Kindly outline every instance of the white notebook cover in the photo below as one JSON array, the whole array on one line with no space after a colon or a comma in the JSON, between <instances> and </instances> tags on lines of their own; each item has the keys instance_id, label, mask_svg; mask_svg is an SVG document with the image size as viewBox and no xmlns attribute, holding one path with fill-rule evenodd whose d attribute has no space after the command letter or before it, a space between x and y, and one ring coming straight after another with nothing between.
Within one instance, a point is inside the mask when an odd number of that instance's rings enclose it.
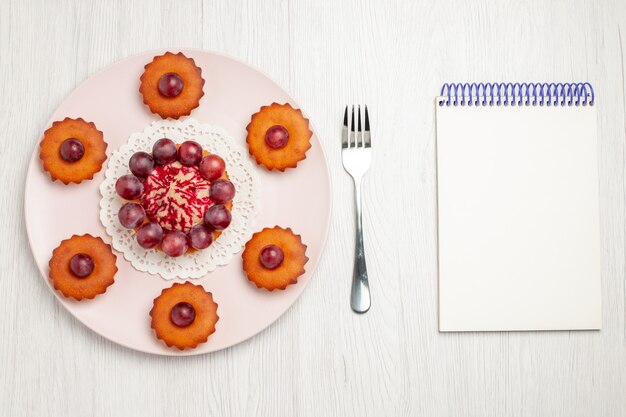
<instances>
[{"instance_id":1,"label":"white notebook cover","mask_svg":"<svg viewBox=\"0 0 626 417\"><path fill-rule=\"evenodd\" d=\"M438 194L439 331L559 330L601 328L600 260L596 106L439 106L440 98L436 102Z\"/></svg>"}]
</instances>

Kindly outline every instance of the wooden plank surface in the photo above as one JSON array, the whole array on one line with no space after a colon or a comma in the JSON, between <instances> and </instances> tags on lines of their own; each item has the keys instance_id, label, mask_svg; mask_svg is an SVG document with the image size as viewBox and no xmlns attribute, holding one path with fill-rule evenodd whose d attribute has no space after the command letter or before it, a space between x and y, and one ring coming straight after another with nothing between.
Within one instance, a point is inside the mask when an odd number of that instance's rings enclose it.
<instances>
[{"instance_id":1,"label":"wooden plank surface","mask_svg":"<svg viewBox=\"0 0 626 417\"><path fill-rule=\"evenodd\" d=\"M621 1L535 0L508 2L484 0L426 1L252 1L148 0L72 1L2 0L0 4L0 175L0 231L0 415L5 416L207 416L626 416L625 225L625 128L624 45L626 34L626 5ZM117 346L85 328L58 304L39 276L29 250L24 227L22 198L27 163L51 113L80 82L112 62L144 50L184 46L215 50L237 57L264 71L294 95L309 116L325 148L333 180L333 218L327 248L314 278L298 302L275 324L251 340L216 354L185 358L166 358L145 355ZM593 332L439 334L437 328L436 234L434 97L444 81L571 81L590 80L597 91L599 121L603 307L603 331ZM370 105L375 150L371 171L365 182L365 232L373 299L372 311L362 317L352 314L348 304L354 240L352 184L340 165L339 130L343 105L355 102Z\"/></svg>"}]
</instances>

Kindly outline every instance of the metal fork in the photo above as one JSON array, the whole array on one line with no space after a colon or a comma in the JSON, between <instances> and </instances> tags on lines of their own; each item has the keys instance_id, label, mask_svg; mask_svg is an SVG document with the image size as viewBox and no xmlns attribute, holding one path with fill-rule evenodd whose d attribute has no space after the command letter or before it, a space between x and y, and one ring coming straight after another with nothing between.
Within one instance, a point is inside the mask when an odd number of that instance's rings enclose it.
<instances>
[{"instance_id":1,"label":"metal fork","mask_svg":"<svg viewBox=\"0 0 626 417\"><path fill-rule=\"evenodd\" d=\"M348 105L345 109L342 133L342 158L344 169L353 177L355 188L356 228L356 236L355 259L351 295L351 308L358 313L364 313L368 311L371 305L371 301L363 241L361 185L363 177L369 168L371 160L371 140L369 120L367 106L364 106L364 130L361 121L361 106L357 106L357 121L355 125L355 108L354 104L351 108L351 122L349 127L348 118Z\"/></svg>"}]
</instances>

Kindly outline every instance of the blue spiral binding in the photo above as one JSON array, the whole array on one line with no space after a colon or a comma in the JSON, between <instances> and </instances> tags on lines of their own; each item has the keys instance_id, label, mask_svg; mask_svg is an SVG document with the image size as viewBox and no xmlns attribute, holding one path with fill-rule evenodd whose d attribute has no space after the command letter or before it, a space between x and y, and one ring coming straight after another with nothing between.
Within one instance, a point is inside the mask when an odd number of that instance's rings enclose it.
<instances>
[{"instance_id":1,"label":"blue spiral binding","mask_svg":"<svg viewBox=\"0 0 626 417\"><path fill-rule=\"evenodd\" d=\"M577 83L447 83L443 85L440 95L439 106L502 106L582 106L594 106L595 96L593 88L589 82L582 83Z\"/></svg>"}]
</instances>

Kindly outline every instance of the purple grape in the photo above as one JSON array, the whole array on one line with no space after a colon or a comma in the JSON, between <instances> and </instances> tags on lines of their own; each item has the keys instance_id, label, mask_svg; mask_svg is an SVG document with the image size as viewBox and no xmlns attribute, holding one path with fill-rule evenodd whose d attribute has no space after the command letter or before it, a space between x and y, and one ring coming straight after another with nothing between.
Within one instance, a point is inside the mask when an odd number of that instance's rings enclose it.
<instances>
[{"instance_id":1,"label":"purple grape","mask_svg":"<svg viewBox=\"0 0 626 417\"><path fill-rule=\"evenodd\" d=\"M284 259L284 254L281 248L275 245L272 244L264 246L260 253L259 259L261 263L265 268L270 269L274 269L281 265Z\"/></svg>"},{"instance_id":2,"label":"purple grape","mask_svg":"<svg viewBox=\"0 0 626 417\"><path fill-rule=\"evenodd\" d=\"M278 149L282 148L287 145L289 138L289 132L284 126L280 125L275 125L266 130L265 141L268 146L273 149Z\"/></svg>"},{"instance_id":3,"label":"purple grape","mask_svg":"<svg viewBox=\"0 0 626 417\"><path fill-rule=\"evenodd\" d=\"M123 198L127 200L133 200L138 198L142 194L144 189L141 181L135 176L131 174L127 174L122 176L116 181L115 188L118 195Z\"/></svg>"},{"instance_id":4,"label":"purple grape","mask_svg":"<svg viewBox=\"0 0 626 417\"><path fill-rule=\"evenodd\" d=\"M90 275L93 271L95 266L92 257L86 254L82 253L78 253L71 258L70 263L70 270L76 277L80 278L84 278Z\"/></svg>"},{"instance_id":5,"label":"purple grape","mask_svg":"<svg viewBox=\"0 0 626 417\"><path fill-rule=\"evenodd\" d=\"M172 323L178 327L186 327L190 325L194 322L196 314L194 307L190 304L186 302L178 302L171 310L170 315L170 319Z\"/></svg>"},{"instance_id":6,"label":"purple grape","mask_svg":"<svg viewBox=\"0 0 626 417\"><path fill-rule=\"evenodd\" d=\"M143 178L147 177L153 171L154 167L154 161L151 155L145 152L137 152L129 159L129 167L131 171L134 175L138 177Z\"/></svg>"},{"instance_id":7,"label":"purple grape","mask_svg":"<svg viewBox=\"0 0 626 417\"><path fill-rule=\"evenodd\" d=\"M161 76L159 80L158 87L159 93L165 97L170 98L177 97L182 91L184 87L184 83L182 78L177 73L169 72Z\"/></svg>"},{"instance_id":8,"label":"purple grape","mask_svg":"<svg viewBox=\"0 0 626 417\"><path fill-rule=\"evenodd\" d=\"M194 141L184 141L180 146L178 150L178 159L183 165L188 166L197 166L202 159L202 155L203 151L201 145Z\"/></svg>"},{"instance_id":9,"label":"purple grape","mask_svg":"<svg viewBox=\"0 0 626 417\"><path fill-rule=\"evenodd\" d=\"M214 181L211 185L210 190L210 198L214 203L222 204L230 201L234 198L235 194L235 188L233 184L230 180L224 179L219 179Z\"/></svg>"},{"instance_id":10,"label":"purple grape","mask_svg":"<svg viewBox=\"0 0 626 417\"><path fill-rule=\"evenodd\" d=\"M120 222L125 228L134 229L142 224L146 216L144 208L140 204L133 202L128 202L121 207L118 213L118 217Z\"/></svg>"},{"instance_id":11,"label":"purple grape","mask_svg":"<svg viewBox=\"0 0 626 417\"><path fill-rule=\"evenodd\" d=\"M199 168L199 172L202 177L210 181L214 181L221 177L225 171L225 163L223 159L219 156L215 154L210 154L203 158L200 163Z\"/></svg>"},{"instance_id":12,"label":"purple grape","mask_svg":"<svg viewBox=\"0 0 626 417\"><path fill-rule=\"evenodd\" d=\"M163 165L168 164L176 160L177 155L177 151L175 143L171 140L166 138L162 138L155 142L153 146L153 151L152 151L154 162L159 165Z\"/></svg>"},{"instance_id":13,"label":"purple grape","mask_svg":"<svg viewBox=\"0 0 626 417\"><path fill-rule=\"evenodd\" d=\"M159 224L155 223L147 223L142 226L138 229L136 236L137 241L140 246L146 249L151 249L155 247L160 244L163 238L163 229Z\"/></svg>"},{"instance_id":14,"label":"purple grape","mask_svg":"<svg viewBox=\"0 0 626 417\"><path fill-rule=\"evenodd\" d=\"M232 219L232 215L230 211L224 205L218 204L212 206L205 212L204 219L206 225L209 229L214 230L223 230L229 226Z\"/></svg>"},{"instance_id":15,"label":"purple grape","mask_svg":"<svg viewBox=\"0 0 626 417\"><path fill-rule=\"evenodd\" d=\"M60 150L60 154L63 160L71 163L75 162L79 160L83 157L84 153L84 146L80 140L73 138L68 138L61 143Z\"/></svg>"},{"instance_id":16,"label":"purple grape","mask_svg":"<svg viewBox=\"0 0 626 417\"><path fill-rule=\"evenodd\" d=\"M192 247L199 250L205 249L211 245L213 241L213 232L206 226L202 224L197 224L190 229L189 235L189 239Z\"/></svg>"},{"instance_id":17,"label":"purple grape","mask_svg":"<svg viewBox=\"0 0 626 417\"><path fill-rule=\"evenodd\" d=\"M179 231L170 231L164 235L161 243L161 247L163 251L167 255L171 257L177 257L182 255L188 250L188 245L187 236L183 233Z\"/></svg>"}]
</instances>

